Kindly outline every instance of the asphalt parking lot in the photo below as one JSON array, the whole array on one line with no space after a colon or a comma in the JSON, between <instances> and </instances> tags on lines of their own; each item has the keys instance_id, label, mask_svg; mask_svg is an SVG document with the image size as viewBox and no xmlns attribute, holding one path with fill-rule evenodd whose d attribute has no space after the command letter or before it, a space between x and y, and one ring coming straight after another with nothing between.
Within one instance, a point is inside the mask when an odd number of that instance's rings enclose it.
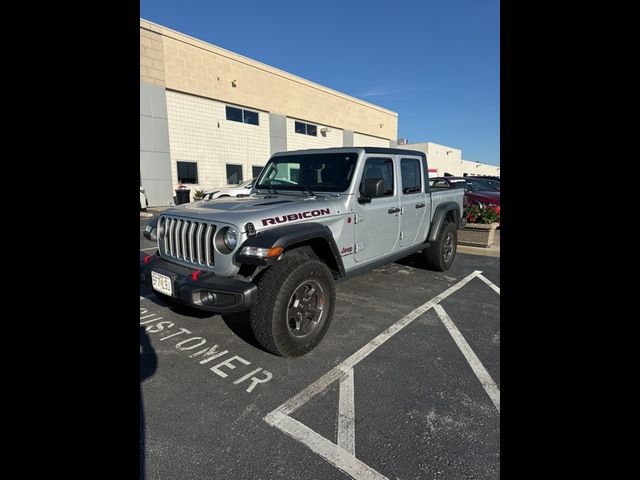
<instances>
[{"instance_id":1,"label":"asphalt parking lot","mask_svg":"<svg viewBox=\"0 0 640 480\"><path fill-rule=\"evenodd\" d=\"M500 258L458 254L452 270L442 273L425 270L417 255L338 284L335 316L325 339L308 355L293 359L280 358L260 349L253 339L244 315L180 314L168 308L145 286L140 288L141 358L141 403L144 432L145 479L199 479L222 478L245 479L499 479L500 377ZM154 253L154 244L141 236L148 219L140 219L140 255Z\"/></svg>"}]
</instances>

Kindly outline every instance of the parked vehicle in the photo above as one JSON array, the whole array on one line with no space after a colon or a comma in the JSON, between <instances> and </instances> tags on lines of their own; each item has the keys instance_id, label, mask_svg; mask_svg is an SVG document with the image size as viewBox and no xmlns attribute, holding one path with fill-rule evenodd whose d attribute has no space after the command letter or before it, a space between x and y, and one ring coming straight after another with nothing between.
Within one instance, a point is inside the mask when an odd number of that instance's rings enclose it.
<instances>
[{"instance_id":1,"label":"parked vehicle","mask_svg":"<svg viewBox=\"0 0 640 480\"><path fill-rule=\"evenodd\" d=\"M140 210L145 212L148 207L148 202L144 188L140 185Z\"/></svg>"},{"instance_id":2,"label":"parked vehicle","mask_svg":"<svg viewBox=\"0 0 640 480\"><path fill-rule=\"evenodd\" d=\"M470 177L464 177L466 178L470 178L479 179L493 187L498 191L500 191L500 177L492 176L475 175Z\"/></svg>"},{"instance_id":3,"label":"parked vehicle","mask_svg":"<svg viewBox=\"0 0 640 480\"><path fill-rule=\"evenodd\" d=\"M457 250L457 232L465 223L462 213L464 192L460 189L430 191L426 182L428 171L425 154L419 151L373 147L335 148L280 152L271 157L247 197L218 199L181 205L164 211L157 219L157 254L145 257L141 269L141 278L160 298L216 313L227 313L249 310L250 325L256 339L267 351L284 356L299 356L312 350L323 338L331 322L335 305L335 283L418 252L424 256L426 264L435 270L446 271L452 266Z\"/></svg>"},{"instance_id":4,"label":"parked vehicle","mask_svg":"<svg viewBox=\"0 0 640 480\"><path fill-rule=\"evenodd\" d=\"M446 177L434 177L429 179L432 189L439 189L462 188L465 192L464 205L475 204L482 206L492 206L497 207L499 213L500 203L500 192L496 188L492 186L483 179L476 177L459 177L450 176Z\"/></svg>"},{"instance_id":5,"label":"parked vehicle","mask_svg":"<svg viewBox=\"0 0 640 480\"><path fill-rule=\"evenodd\" d=\"M256 179L254 178L244 182L234 187L222 188L211 190L205 191L204 196L204 200L211 200L216 198L227 197L235 197L241 195L249 195L254 182Z\"/></svg>"}]
</instances>

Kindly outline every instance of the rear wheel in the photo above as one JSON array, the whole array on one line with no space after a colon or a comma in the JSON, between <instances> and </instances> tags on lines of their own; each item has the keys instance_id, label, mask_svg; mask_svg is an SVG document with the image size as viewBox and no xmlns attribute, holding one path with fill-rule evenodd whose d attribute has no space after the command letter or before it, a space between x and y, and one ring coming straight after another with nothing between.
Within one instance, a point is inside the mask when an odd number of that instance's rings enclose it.
<instances>
[{"instance_id":1,"label":"rear wheel","mask_svg":"<svg viewBox=\"0 0 640 480\"><path fill-rule=\"evenodd\" d=\"M423 253L429 267L438 271L444 271L449 270L453 263L457 249L457 229L454 223L446 222L441 227L440 232L436 241L431 243L429 247Z\"/></svg>"},{"instance_id":2,"label":"rear wheel","mask_svg":"<svg viewBox=\"0 0 640 480\"><path fill-rule=\"evenodd\" d=\"M331 272L323 262L301 255L296 255L289 257L285 257L272 267L266 270L258 283L258 293L256 302L250 313L250 323L254 335L263 348L277 355L292 357L303 355L315 348L325 335L332 319L335 303L335 285Z\"/></svg>"}]
</instances>

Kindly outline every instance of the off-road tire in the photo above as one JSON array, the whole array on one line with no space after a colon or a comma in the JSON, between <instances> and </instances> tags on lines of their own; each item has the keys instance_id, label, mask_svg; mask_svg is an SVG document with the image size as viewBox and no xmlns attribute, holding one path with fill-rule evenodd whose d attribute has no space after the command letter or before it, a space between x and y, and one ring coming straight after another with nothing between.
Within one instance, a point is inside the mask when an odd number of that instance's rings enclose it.
<instances>
[{"instance_id":1,"label":"off-road tire","mask_svg":"<svg viewBox=\"0 0 640 480\"><path fill-rule=\"evenodd\" d=\"M288 257L284 257L277 263L265 271L258 282L257 299L250 313L250 325L255 338L266 351L285 357L294 357L303 355L315 348L325 335L331 322L335 305L335 285L332 273L323 262L309 258L303 255L295 255ZM317 324L306 337L297 337L291 332L288 313L292 297L308 280L320 286L323 294L324 307Z\"/></svg>"},{"instance_id":2,"label":"off-road tire","mask_svg":"<svg viewBox=\"0 0 640 480\"><path fill-rule=\"evenodd\" d=\"M429 268L438 271L446 271L450 269L454 261L457 250L457 229L454 223L445 222L441 227L437 240L431 243L429 247L422 252Z\"/></svg>"}]
</instances>

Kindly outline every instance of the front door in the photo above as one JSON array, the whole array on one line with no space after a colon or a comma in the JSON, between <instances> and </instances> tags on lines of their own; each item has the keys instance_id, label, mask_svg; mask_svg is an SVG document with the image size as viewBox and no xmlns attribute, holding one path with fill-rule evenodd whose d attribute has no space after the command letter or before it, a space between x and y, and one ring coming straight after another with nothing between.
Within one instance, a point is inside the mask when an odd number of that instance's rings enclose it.
<instances>
[{"instance_id":1,"label":"front door","mask_svg":"<svg viewBox=\"0 0 640 480\"><path fill-rule=\"evenodd\" d=\"M356 202L355 249L354 260L358 262L372 260L389 254L397 248L397 244L400 221L400 209L396 184L396 176L393 157L371 157L366 158L359 185L359 199L364 195L364 180L369 179L382 179L384 183L384 193L382 197L374 198L368 203Z\"/></svg>"}]
</instances>

